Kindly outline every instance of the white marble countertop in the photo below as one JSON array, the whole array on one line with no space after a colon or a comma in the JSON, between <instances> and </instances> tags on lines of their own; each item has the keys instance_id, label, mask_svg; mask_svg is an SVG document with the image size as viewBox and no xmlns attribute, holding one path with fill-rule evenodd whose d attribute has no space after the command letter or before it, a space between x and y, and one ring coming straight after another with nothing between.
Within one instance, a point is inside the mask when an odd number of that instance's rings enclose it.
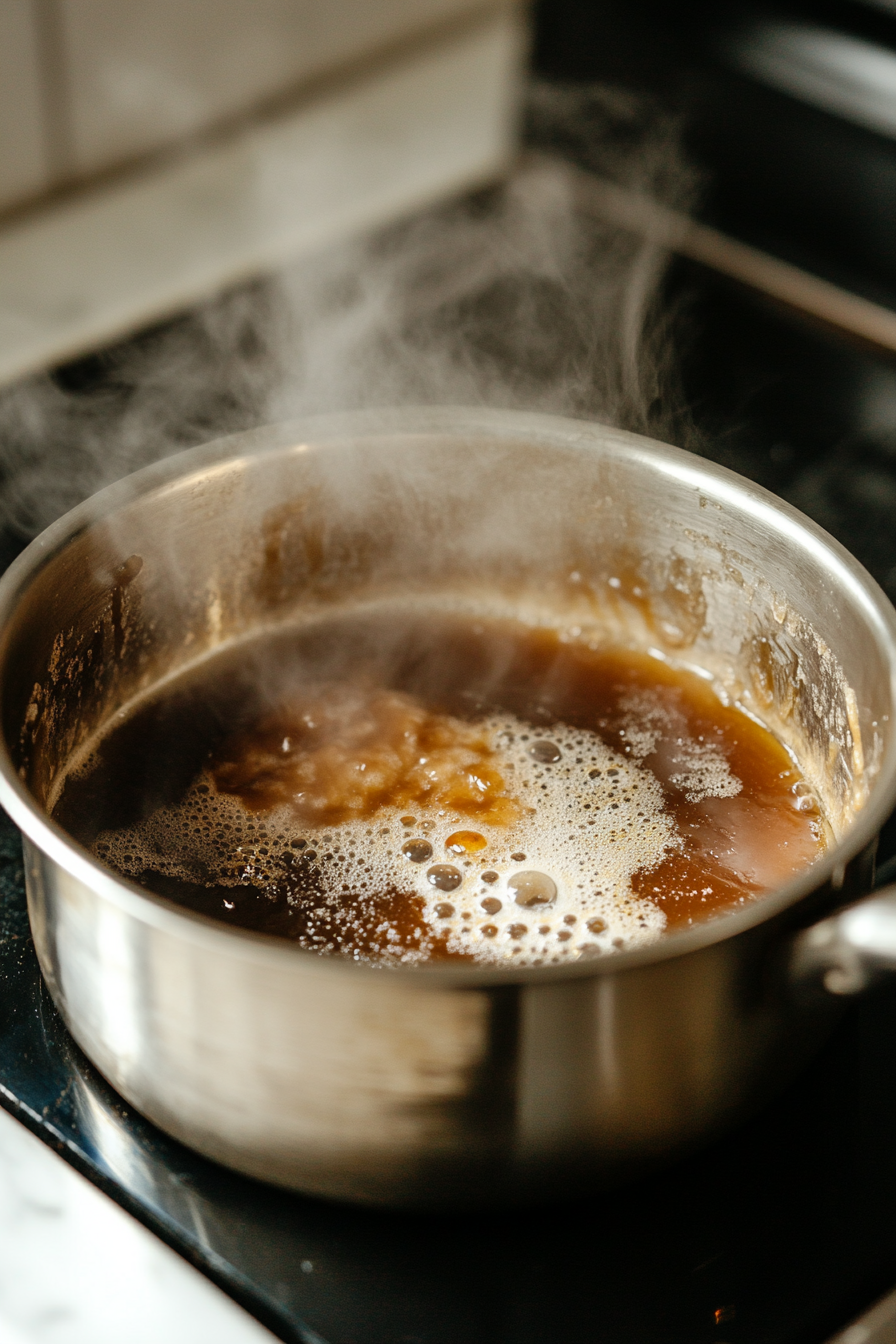
<instances>
[{"instance_id":1,"label":"white marble countertop","mask_svg":"<svg viewBox=\"0 0 896 1344\"><path fill-rule=\"evenodd\" d=\"M0 1111L0 1344L174 1344L270 1344L276 1338L182 1258L106 1196L6 1112Z\"/></svg>"}]
</instances>

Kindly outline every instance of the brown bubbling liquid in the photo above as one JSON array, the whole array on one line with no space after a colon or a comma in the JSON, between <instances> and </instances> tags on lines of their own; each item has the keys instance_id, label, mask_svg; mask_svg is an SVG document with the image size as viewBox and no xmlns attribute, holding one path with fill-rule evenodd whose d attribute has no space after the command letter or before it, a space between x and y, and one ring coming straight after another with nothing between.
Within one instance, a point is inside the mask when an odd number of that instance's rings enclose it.
<instances>
[{"instance_id":1,"label":"brown bubbling liquid","mask_svg":"<svg viewBox=\"0 0 896 1344\"><path fill-rule=\"evenodd\" d=\"M167 898L222 921L294 940L307 949L377 961L471 960L502 965L553 964L638 945L761 897L813 862L825 847L826 825L797 765L767 729L720 700L707 680L646 654L585 644L557 630L430 609L387 606L337 616L225 650L168 684L113 724L64 783L53 815L109 867Z\"/></svg>"}]
</instances>

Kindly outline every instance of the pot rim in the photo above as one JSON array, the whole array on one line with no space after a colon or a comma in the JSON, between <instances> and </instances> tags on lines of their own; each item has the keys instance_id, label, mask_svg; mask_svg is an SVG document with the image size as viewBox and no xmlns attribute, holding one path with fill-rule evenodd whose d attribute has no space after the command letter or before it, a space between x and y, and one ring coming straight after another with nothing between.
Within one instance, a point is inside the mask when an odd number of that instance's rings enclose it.
<instances>
[{"instance_id":1,"label":"pot rim","mask_svg":"<svg viewBox=\"0 0 896 1344\"><path fill-rule=\"evenodd\" d=\"M55 521L25 548L0 579L0 680L2 675L8 621L25 591L38 573L80 533L125 505L169 486L180 488L191 475L214 464L229 468L237 459L290 448L296 452L317 451L347 437L446 435L454 438L485 434L497 439L523 439L587 452L597 448L638 459L715 501L727 502L772 524L778 535L789 535L839 575L888 655L893 699L896 704L896 610L874 579L845 547L813 521L769 491L726 468L671 445L597 422L524 411L458 407L410 407L335 413L270 425L219 438L162 459L100 490ZM783 886L743 908L665 935L650 946L565 965L507 969L465 964L393 965L356 962L340 957L325 958L278 938L218 923L112 874L42 811L15 771L4 737L0 739L0 803L32 843L70 875L144 923L196 942L285 966L284 958L301 959L307 968L365 975L387 975L420 986L468 988L546 982L608 974L667 961L728 940L767 922L828 883L836 890L842 885L845 866L876 837L896 798L896 733L888 745L864 806L840 841L818 861Z\"/></svg>"}]
</instances>

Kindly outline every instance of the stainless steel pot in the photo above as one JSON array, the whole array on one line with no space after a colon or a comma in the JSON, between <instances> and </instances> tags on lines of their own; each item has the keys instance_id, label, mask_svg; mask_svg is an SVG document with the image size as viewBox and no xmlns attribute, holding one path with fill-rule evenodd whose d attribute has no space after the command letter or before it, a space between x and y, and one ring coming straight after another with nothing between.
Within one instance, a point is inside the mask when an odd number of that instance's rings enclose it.
<instances>
[{"instance_id":1,"label":"stainless steel pot","mask_svg":"<svg viewBox=\"0 0 896 1344\"><path fill-rule=\"evenodd\" d=\"M512 412L437 410L350 415L257 431L189 451L109 488L55 524L20 557L0 584L0 696L3 730L0 800L24 831L30 919L44 976L73 1035L123 1097L171 1134L212 1157L258 1177L322 1195L394 1205L521 1199L615 1177L702 1138L758 1101L807 1055L828 1028L841 995L860 989L879 968L896 966L896 895L878 895L841 910L869 889L876 833L896 802L896 614L872 580L836 542L765 491L683 452L602 426ZM394 592L432 594L596 629L703 668L798 751L837 836L825 859L764 900L641 949L583 963L511 973L468 966L382 969L327 959L195 916L114 877L48 818L60 771L109 716L164 677L234 638Z\"/></svg>"}]
</instances>

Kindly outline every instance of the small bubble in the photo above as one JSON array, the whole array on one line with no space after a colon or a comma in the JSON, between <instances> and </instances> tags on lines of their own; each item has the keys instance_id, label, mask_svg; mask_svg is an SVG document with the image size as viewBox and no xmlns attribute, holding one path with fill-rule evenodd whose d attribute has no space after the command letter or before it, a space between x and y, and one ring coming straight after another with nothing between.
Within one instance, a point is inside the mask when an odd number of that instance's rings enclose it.
<instances>
[{"instance_id":1,"label":"small bubble","mask_svg":"<svg viewBox=\"0 0 896 1344\"><path fill-rule=\"evenodd\" d=\"M605 931L607 926L605 921L597 916L587 921L586 926L591 933L598 934Z\"/></svg>"},{"instance_id":2,"label":"small bubble","mask_svg":"<svg viewBox=\"0 0 896 1344\"><path fill-rule=\"evenodd\" d=\"M548 935L551 931L551 925L541 925L538 929L539 935L544 936Z\"/></svg>"},{"instance_id":3,"label":"small bubble","mask_svg":"<svg viewBox=\"0 0 896 1344\"><path fill-rule=\"evenodd\" d=\"M307 841L304 839L293 839L290 843L292 848L301 850L307 847Z\"/></svg>"},{"instance_id":4,"label":"small bubble","mask_svg":"<svg viewBox=\"0 0 896 1344\"><path fill-rule=\"evenodd\" d=\"M572 933L567 929L563 929L557 932L557 937L559 941L564 942L570 940L572 937Z\"/></svg>"},{"instance_id":5,"label":"small bubble","mask_svg":"<svg viewBox=\"0 0 896 1344\"><path fill-rule=\"evenodd\" d=\"M402 846L402 852L412 863L421 863L427 861L432 857L433 851L432 845L426 839L412 839L405 842Z\"/></svg>"},{"instance_id":6,"label":"small bubble","mask_svg":"<svg viewBox=\"0 0 896 1344\"><path fill-rule=\"evenodd\" d=\"M596 779L602 776L602 770L595 768L589 771L588 777L591 779Z\"/></svg>"},{"instance_id":7,"label":"small bubble","mask_svg":"<svg viewBox=\"0 0 896 1344\"><path fill-rule=\"evenodd\" d=\"M427 870L427 877L431 885L442 891L452 891L458 888L463 880L463 875L455 866L447 864L436 864Z\"/></svg>"},{"instance_id":8,"label":"small bubble","mask_svg":"<svg viewBox=\"0 0 896 1344\"><path fill-rule=\"evenodd\" d=\"M487 924L482 926L481 927L481 932L484 937L491 938L495 937L498 931L496 926L493 924Z\"/></svg>"},{"instance_id":9,"label":"small bubble","mask_svg":"<svg viewBox=\"0 0 896 1344\"><path fill-rule=\"evenodd\" d=\"M526 907L545 905L551 904L557 897L557 887L554 881L546 874L535 871L525 871L514 875L508 882L508 886L514 893L514 898L517 904Z\"/></svg>"},{"instance_id":10,"label":"small bubble","mask_svg":"<svg viewBox=\"0 0 896 1344\"><path fill-rule=\"evenodd\" d=\"M485 848L487 844L486 838L479 833L472 831L461 831L453 832L445 841L445 848L457 855L475 853Z\"/></svg>"},{"instance_id":11,"label":"small bubble","mask_svg":"<svg viewBox=\"0 0 896 1344\"><path fill-rule=\"evenodd\" d=\"M495 871L489 870L481 873L481 880L486 883L491 884L499 880L499 874Z\"/></svg>"},{"instance_id":12,"label":"small bubble","mask_svg":"<svg viewBox=\"0 0 896 1344\"><path fill-rule=\"evenodd\" d=\"M529 757L542 764L552 764L560 759L562 754L561 750L554 742L543 739L539 739L528 748Z\"/></svg>"},{"instance_id":13,"label":"small bubble","mask_svg":"<svg viewBox=\"0 0 896 1344\"><path fill-rule=\"evenodd\" d=\"M525 936L528 932L528 926L521 923L516 923L511 925L507 929L507 933L511 939L519 939Z\"/></svg>"},{"instance_id":14,"label":"small bubble","mask_svg":"<svg viewBox=\"0 0 896 1344\"><path fill-rule=\"evenodd\" d=\"M568 925L574 925L577 921L577 917L573 914L567 914L564 918L564 923Z\"/></svg>"},{"instance_id":15,"label":"small bubble","mask_svg":"<svg viewBox=\"0 0 896 1344\"><path fill-rule=\"evenodd\" d=\"M516 852L511 854L511 860L515 862L521 862L525 861L526 857L525 853L520 852Z\"/></svg>"},{"instance_id":16,"label":"small bubble","mask_svg":"<svg viewBox=\"0 0 896 1344\"><path fill-rule=\"evenodd\" d=\"M400 818L400 821L403 826L410 827L415 825L416 819L412 816L404 816Z\"/></svg>"},{"instance_id":17,"label":"small bubble","mask_svg":"<svg viewBox=\"0 0 896 1344\"><path fill-rule=\"evenodd\" d=\"M444 902L438 904L435 908L435 913L438 918L443 919L451 918L455 913L455 907L449 903Z\"/></svg>"},{"instance_id":18,"label":"small bubble","mask_svg":"<svg viewBox=\"0 0 896 1344\"><path fill-rule=\"evenodd\" d=\"M493 915L498 913L502 908L502 903L497 897L487 897L480 901L481 908L488 914Z\"/></svg>"}]
</instances>

